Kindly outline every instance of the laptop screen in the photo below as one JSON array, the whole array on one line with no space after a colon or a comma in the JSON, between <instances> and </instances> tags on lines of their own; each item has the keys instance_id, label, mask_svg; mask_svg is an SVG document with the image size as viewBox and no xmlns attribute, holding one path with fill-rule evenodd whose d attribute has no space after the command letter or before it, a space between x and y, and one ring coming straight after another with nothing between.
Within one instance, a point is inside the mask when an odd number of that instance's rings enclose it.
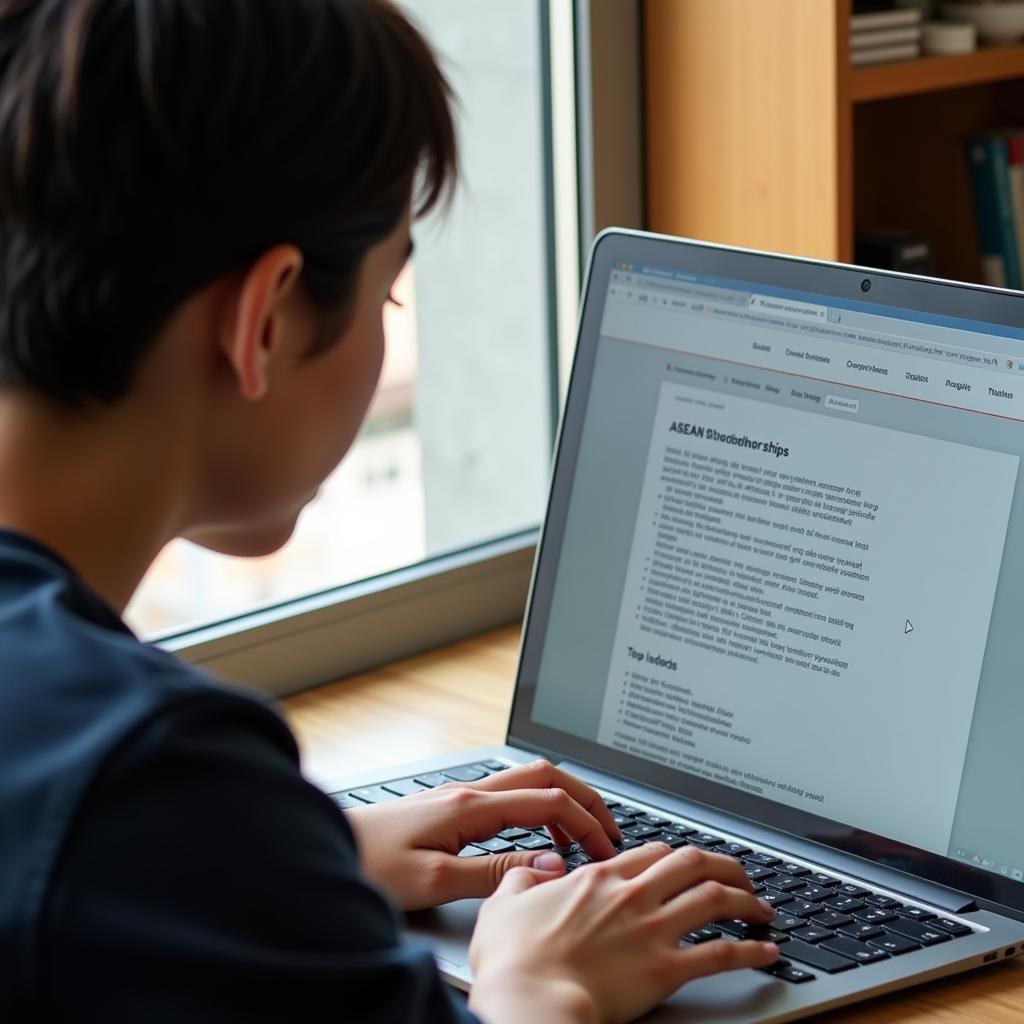
<instances>
[{"instance_id":1,"label":"laptop screen","mask_svg":"<svg viewBox=\"0 0 1024 1024\"><path fill-rule=\"evenodd\" d=\"M1020 645L1024 592L1024 507L1018 496L1024 437L1024 330L872 302L869 292L830 294L777 283L771 284L640 259L617 259L590 282L591 351L572 386L587 391L555 477L565 496L549 551L545 595L532 614L544 619L530 657L531 723L676 772L682 793L690 780L710 782L1024 881L1024 818L1017 809L1016 756L1024 714Z\"/></svg>"}]
</instances>

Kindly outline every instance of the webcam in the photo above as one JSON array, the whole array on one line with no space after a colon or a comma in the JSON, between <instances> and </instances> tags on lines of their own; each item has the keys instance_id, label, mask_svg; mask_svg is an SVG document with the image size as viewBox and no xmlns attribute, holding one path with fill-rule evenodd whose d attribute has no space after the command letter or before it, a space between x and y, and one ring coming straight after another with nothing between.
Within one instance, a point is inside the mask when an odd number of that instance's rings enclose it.
<instances>
[{"instance_id":1,"label":"webcam","mask_svg":"<svg viewBox=\"0 0 1024 1024\"><path fill-rule=\"evenodd\" d=\"M870 291L871 287L871 280L866 278L861 281L861 291L866 292Z\"/></svg>"}]
</instances>

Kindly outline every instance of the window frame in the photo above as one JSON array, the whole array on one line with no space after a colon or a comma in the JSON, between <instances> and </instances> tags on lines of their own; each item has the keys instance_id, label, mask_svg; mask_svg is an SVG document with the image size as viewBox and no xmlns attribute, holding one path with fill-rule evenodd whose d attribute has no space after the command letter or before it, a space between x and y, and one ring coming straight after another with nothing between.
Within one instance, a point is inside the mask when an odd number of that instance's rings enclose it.
<instances>
[{"instance_id":1,"label":"window frame","mask_svg":"<svg viewBox=\"0 0 1024 1024\"><path fill-rule=\"evenodd\" d=\"M540 526L431 558L417 564L203 626L159 637L155 643L183 660L220 677L251 686L270 696L280 697L522 619L529 590ZM640 0L536 0L540 25L545 176L544 203L548 226L548 268L551 436L553 442L575 346L581 270L592 238L604 226L643 227L643 174L641 116Z\"/></svg>"}]
</instances>

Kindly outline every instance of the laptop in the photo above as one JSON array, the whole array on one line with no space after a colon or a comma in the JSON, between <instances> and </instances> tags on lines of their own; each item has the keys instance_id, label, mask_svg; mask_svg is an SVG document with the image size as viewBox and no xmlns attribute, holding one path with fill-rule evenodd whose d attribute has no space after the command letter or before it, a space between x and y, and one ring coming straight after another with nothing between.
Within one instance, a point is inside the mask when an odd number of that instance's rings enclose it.
<instances>
[{"instance_id":1,"label":"laptop","mask_svg":"<svg viewBox=\"0 0 1024 1024\"><path fill-rule=\"evenodd\" d=\"M630 846L655 839L717 850L740 860L761 895L777 907L770 934L780 943L780 966L696 980L677 991L651 1019L750 1022L785 1021L1017 955L1024 949L1024 817L1019 799L1024 696L1019 638L1024 599L1024 296L1005 291L612 229L592 249L546 518L536 560L506 745L336 781L327 788L343 808L393 798L452 780L471 781L542 754L590 783L605 797ZM408 917L408 933L432 946L445 979L465 989L472 981L466 953L479 901L464 901ZM551 845L543 830L511 829L462 851L468 857ZM746 934L743 922L722 920L681 938L685 943ZM569 870L586 870L586 853L563 849Z\"/></svg>"}]
</instances>

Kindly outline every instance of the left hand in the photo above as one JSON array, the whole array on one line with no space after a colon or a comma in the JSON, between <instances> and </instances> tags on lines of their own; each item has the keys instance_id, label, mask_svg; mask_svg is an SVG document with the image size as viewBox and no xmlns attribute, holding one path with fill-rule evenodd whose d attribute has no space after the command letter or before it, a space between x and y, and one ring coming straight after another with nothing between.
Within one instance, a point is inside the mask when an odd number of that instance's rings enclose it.
<instances>
[{"instance_id":1,"label":"left hand","mask_svg":"<svg viewBox=\"0 0 1024 1024\"><path fill-rule=\"evenodd\" d=\"M557 854L522 851L471 858L458 858L457 853L469 843L490 838L508 827L535 828L547 826L556 845L568 845L574 840L596 861L615 855L613 844L622 837L599 793L578 779L543 760L508 769L471 784L450 784L402 798L345 812L355 833L364 870L371 879L385 888L395 903L404 910L421 909L468 897L485 897L492 894L511 867L533 868L540 882L563 875L565 867Z\"/></svg>"}]
</instances>

